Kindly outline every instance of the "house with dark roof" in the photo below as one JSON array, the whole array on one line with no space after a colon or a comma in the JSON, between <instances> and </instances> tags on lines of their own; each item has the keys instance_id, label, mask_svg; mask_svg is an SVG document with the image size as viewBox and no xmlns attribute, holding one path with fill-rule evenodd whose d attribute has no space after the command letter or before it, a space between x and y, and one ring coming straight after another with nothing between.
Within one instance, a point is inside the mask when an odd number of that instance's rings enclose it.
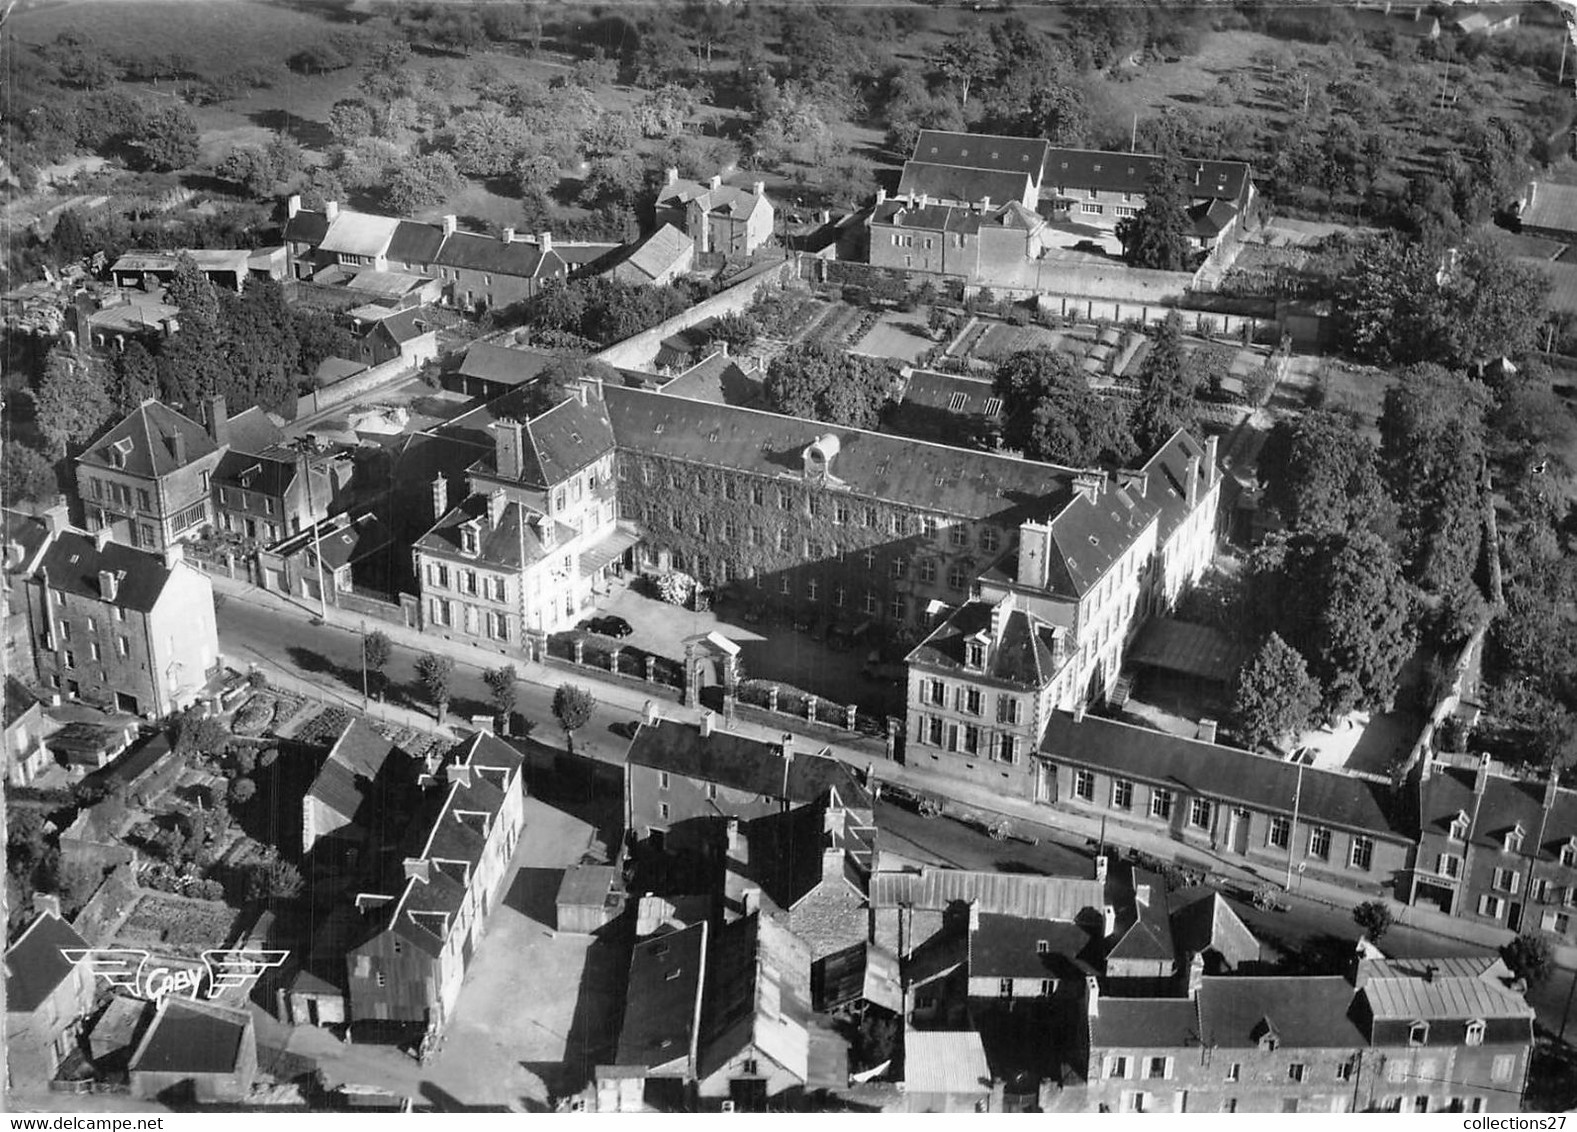
<instances>
[{"instance_id":1,"label":"house with dark roof","mask_svg":"<svg viewBox=\"0 0 1577 1132\"><path fill-rule=\"evenodd\" d=\"M1046 805L1158 832L1274 871L1295 867L1361 892L1380 896L1398 891L1411 875L1416 835L1416 813L1410 799L1387 779L1313 767L1092 716L1077 709L1051 713L1035 761L1035 797Z\"/></svg>"},{"instance_id":2,"label":"house with dark roof","mask_svg":"<svg viewBox=\"0 0 1577 1132\"><path fill-rule=\"evenodd\" d=\"M377 366L399 358L412 369L436 359L438 354L437 326L422 310L409 308L394 310L374 304L367 304L353 309L347 313L352 333L357 338L358 359L370 366Z\"/></svg>"},{"instance_id":3,"label":"house with dark roof","mask_svg":"<svg viewBox=\"0 0 1577 1132\"><path fill-rule=\"evenodd\" d=\"M1577 242L1577 187L1548 182L1530 181L1515 204L1520 230L1523 234L1557 241L1563 244Z\"/></svg>"},{"instance_id":4,"label":"house with dark roof","mask_svg":"<svg viewBox=\"0 0 1577 1132\"><path fill-rule=\"evenodd\" d=\"M1039 210L1056 218L1112 230L1124 219L1139 215L1152 179L1164 165L1164 159L1153 155L1071 149L1047 149ZM1190 235L1196 246L1210 249L1237 230L1252 208L1257 196L1251 168L1244 162L1188 159L1179 162L1189 203Z\"/></svg>"},{"instance_id":5,"label":"house with dark roof","mask_svg":"<svg viewBox=\"0 0 1577 1132\"><path fill-rule=\"evenodd\" d=\"M666 1106L671 1112L681 1107L696 1079L711 925L705 921L663 932L638 940L632 949L623 1014L614 1064L596 1068L598 1112L646 1111L648 1103L664 1098L680 1103Z\"/></svg>"},{"instance_id":6,"label":"house with dark roof","mask_svg":"<svg viewBox=\"0 0 1577 1132\"><path fill-rule=\"evenodd\" d=\"M444 388L490 402L523 385L527 385L560 360L557 355L539 350L506 346L480 341L468 346L458 368L444 374L442 380Z\"/></svg>"},{"instance_id":7,"label":"house with dark roof","mask_svg":"<svg viewBox=\"0 0 1577 1132\"><path fill-rule=\"evenodd\" d=\"M1000 205L1014 202L1033 210L1038 202L1049 143L1043 139L998 136L948 131L922 130L918 136L910 159L904 166L898 192L902 195L924 195L945 203L989 210L993 203Z\"/></svg>"},{"instance_id":8,"label":"house with dark roof","mask_svg":"<svg viewBox=\"0 0 1577 1132\"><path fill-rule=\"evenodd\" d=\"M41 702L16 676L6 674L4 685L4 744L6 780L14 786L27 786L50 765L51 756L45 741L46 725Z\"/></svg>"},{"instance_id":9,"label":"house with dark roof","mask_svg":"<svg viewBox=\"0 0 1577 1132\"><path fill-rule=\"evenodd\" d=\"M58 905L41 912L5 952L6 996L6 1085L11 1088L43 1087L76 1047L83 1020L93 1005L96 989L85 953L68 959L65 949L87 949L88 944L59 914Z\"/></svg>"},{"instance_id":10,"label":"house with dark roof","mask_svg":"<svg viewBox=\"0 0 1577 1132\"><path fill-rule=\"evenodd\" d=\"M540 652L547 633L572 623L610 571L617 568L640 535L632 525L620 523L616 505L614 437L600 381L588 380L547 410L539 408L540 391L525 386L450 423L449 431L491 434L494 450L467 469L468 494L458 507L450 506L448 480L441 475L433 481L433 525L413 546L424 630L506 651L523 640Z\"/></svg>"},{"instance_id":11,"label":"house with dark roof","mask_svg":"<svg viewBox=\"0 0 1577 1132\"><path fill-rule=\"evenodd\" d=\"M409 758L396 745L360 719L352 719L333 743L303 800L302 855L315 851L323 859L325 843L333 842L333 858L354 852L368 843L386 843L405 809L404 787L415 778Z\"/></svg>"},{"instance_id":12,"label":"house with dark roof","mask_svg":"<svg viewBox=\"0 0 1577 1132\"><path fill-rule=\"evenodd\" d=\"M694 253L747 257L771 241L774 231L774 207L765 194L764 182L756 181L748 189L725 184L720 174L703 183L681 179L676 168L668 168L665 183L660 187L656 203L656 222L659 228L669 224L691 238Z\"/></svg>"},{"instance_id":13,"label":"house with dark roof","mask_svg":"<svg viewBox=\"0 0 1577 1132\"><path fill-rule=\"evenodd\" d=\"M227 443L223 433L223 399L210 399L206 404L207 427L150 398L95 440L76 459L76 482L89 530L108 529L116 542L156 552L198 533L211 522L211 478Z\"/></svg>"},{"instance_id":14,"label":"house with dark roof","mask_svg":"<svg viewBox=\"0 0 1577 1132\"><path fill-rule=\"evenodd\" d=\"M924 194L887 199L884 190L878 190L876 204L870 216L869 261L874 266L903 269L974 281L979 275L979 235L982 225L982 214L971 206L937 203Z\"/></svg>"},{"instance_id":15,"label":"house with dark roof","mask_svg":"<svg viewBox=\"0 0 1577 1132\"><path fill-rule=\"evenodd\" d=\"M1473 922L1540 936L1555 946L1571 946L1577 939L1577 791L1562 787L1557 774L1549 774L1543 781L1515 776L1486 756L1440 756L1422 761L1417 785L1420 826L1417 859L1407 887L1409 903L1430 907Z\"/></svg>"},{"instance_id":16,"label":"house with dark roof","mask_svg":"<svg viewBox=\"0 0 1577 1132\"><path fill-rule=\"evenodd\" d=\"M361 889L354 902L362 917L359 936L345 955L347 1019L351 1024L393 1023L417 1035L439 1035L452 1019L464 976L504 894L512 857L524 825L523 757L512 747L488 733L476 733L449 753L437 768L418 777L420 796L399 852L398 870Z\"/></svg>"},{"instance_id":17,"label":"house with dark roof","mask_svg":"<svg viewBox=\"0 0 1577 1132\"><path fill-rule=\"evenodd\" d=\"M704 1100L732 1100L737 1110L761 1111L769 1099L806 1086L811 1080L810 1046L809 953L804 944L769 915L756 913L720 928L715 934L708 959L697 1055L697 1094Z\"/></svg>"},{"instance_id":18,"label":"house with dark roof","mask_svg":"<svg viewBox=\"0 0 1577 1132\"><path fill-rule=\"evenodd\" d=\"M256 1025L249 1011L225 1007L213 1002L170 995L159 1001L157 1012L129 1062L128 1072L132 1096L142 1100L159 1100L179 1104L234 1102L247 1100L258 1071Z\"/></svg>"},{"instance_id":19,"label":"house with dark roof","mask_svg":"<svg viewBox=\"0 0 1577 1132\"><path fill-rule=\"evenodd\" d=\"M914 368L903 372L903 385L883 419L883 429L903 436L961 447L992 449L1004 423L1002 400L996 393L992 381L986 378Z\"/></svg>"},{"instance_id":20,"label":"house with dark roof","mask_svg":"<svg viewBox=\"0 0 1577 1132\"><path fill-rule=\"evenodd\" d=\"M671 223L664 223L652 233L617 253L608 273L620 281L643 286L659 286L669 284L685 275L694 267L695 241L680 228Z\"/></svg>"},{"instance_id":21,"label":"house with dark roof","mask_svg":"<svg viewBox=\"0 0 1577 1132\"><path fill-rule=\"evenodd\" d=\"M270 546L325 519L336 494L329 469L323 462L311 462L287 450L273 449L269 455L255 455L232 447L224 453L212 472L214 526L260 546ZM307 475L313 480L309 492Z\"/></svg>"},{"instance_id":22,"label":"house with dark roof","mask_svg":"<svg viewBox=\"0 0 1577 1132\"><path fill-rule=\"evenodd\" d=\"M157 719L193 703L221 665L211 583L206 575L185 561L178 542L159 555L110 541L108 527L93 535L68 530L54 536L27 585L28 622L35 642L38 682L44 687L109 710Z\"/></svg>"}]
</instances>

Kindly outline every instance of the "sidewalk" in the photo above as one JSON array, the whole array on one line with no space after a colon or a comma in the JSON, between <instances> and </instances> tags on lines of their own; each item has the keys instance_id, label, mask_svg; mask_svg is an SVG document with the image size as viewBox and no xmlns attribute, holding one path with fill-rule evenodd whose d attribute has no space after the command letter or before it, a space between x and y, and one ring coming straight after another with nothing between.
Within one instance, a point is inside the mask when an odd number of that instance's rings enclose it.
<instances>
[{"instance_id":1,"label":"sidewalk","mask_svg":"<svg viewBox=\"0 0 1577 1132\"><path fill-rule=\"evenodd\" d=\"M1100 844L1103 831L1099 817L1073 813L1002 794L954 776L900 764L847 743L827 743L819 736L806 736L810 745L882 780L937 794L964 806L1011 819L1018 826L1039 827L1026 832L1092 851ZM1103 835L1111 853L1132 847L1163 860L1173 860L1248 886L1284 882L1284 870L1251 863L1146 830L1107 821ZM514 657L521 682L552 690L569 679L594 686L599 702L639 717L647 701L657 701L664 717L697 722L702 712L623 684L604 680L595 669L577 669L575 673ZM1398 923L1450 939L1496 948L1512 938L1512 933L1386 899ZM452 656L458 664L481 670L498 666L500 654L383 621L375 626L404 648ZM326 686L322 679L298 672L280 657L231 656L230 661L255 661L274 679L312 696L360 711L360 698ZM282 617L304 621L319 616L317 605L289 599L241 581L212 576L214 590L236 600L276 609ZM1376 893L1305 876L1295 878L1294 895L1336 908L1348 909L1376 897ZM423 731L453 736L451 728L439 728L430 715L400 707L374 704L370 714ZM795 730L791 717L766 725L738 719L730 729L736 734L776 743L785 730ZM326 623L359 636L362 615L328 607Z\"/></svg>"}]
</instances>

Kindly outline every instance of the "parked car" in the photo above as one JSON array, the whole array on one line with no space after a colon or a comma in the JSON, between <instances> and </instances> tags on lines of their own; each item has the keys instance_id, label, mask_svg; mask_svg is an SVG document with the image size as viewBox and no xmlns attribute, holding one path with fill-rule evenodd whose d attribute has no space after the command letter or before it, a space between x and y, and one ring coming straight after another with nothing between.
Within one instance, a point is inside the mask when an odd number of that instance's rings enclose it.
<instances>
[{"instance_id":1,"label":"parked car","mask_svg":"<svg viewBox=\"0 0 1577 1132\"><path fill-rule=\"evenodd\" d=\"M585 628L594 633L616 638L622 638L627 637L633 633L633 628L626 620L617 616L609 615L589 619L583 623Z\"/></svg>"}]
</instances>

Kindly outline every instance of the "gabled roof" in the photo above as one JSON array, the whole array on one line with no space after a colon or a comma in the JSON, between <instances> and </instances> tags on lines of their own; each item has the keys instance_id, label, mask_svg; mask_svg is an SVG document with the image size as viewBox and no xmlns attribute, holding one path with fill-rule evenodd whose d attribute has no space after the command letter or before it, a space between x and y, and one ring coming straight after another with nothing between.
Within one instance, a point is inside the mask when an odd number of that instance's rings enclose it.
<instances>
[{"instance_id":1,"label":"gabled roof","mask_svg":"<svg viewBox=\"0 0 1577 1132\"><path fill-rule=\"evenodd\" d=\"M767 412L687 399L628 387L606 386L604 393L613 431L620 449L783 479L786 484L803 482L803 450L827 434L836 437L840 447L829 471L834 480L851 494L973 519L1015 510L1044 515L1068 499L1072 472L1058 466L825 424Z\"/></svg>"},{"instance_id":2,"label":"gabled roof","mask_svg":"<svg viewBox=\"0 0 1577 1132\"><path fill-rule=\"evenodd\" d=\"M1530 186L1531 199L1526 202L1520 213L1521 225L1525 228L1537 228L1563 232L1577 233L1577 187L1550 182L1536 182Z\"/></svg>"},{"instance_id":3,"label":"gabled roof","mask_svg":"<svg viewBox=\"0 0 1577 1132\"><path fill-rule=\"evenodd\" d=\"M1366 1035L1353 1018L1354 988L1341 976L1205 977L1198 992L1199 1034L1204 1045L1225 1048L1255 1048L1267 1030L1275 1034L1284 1048L1358 1049L1368 1044Z\"/></svg>"},{"instance_id":4,"label":"gabled roof","mask_svg":"<svg viewBox=\"0 0 1577 1132\"><path fill-rule=\"evenodd\" d=\"M1045 164L1044 184L1074 189L1094 188L1103 191L1146 192L1153 168L1164 161L1160 156L1116 152L1053 148L1048 151ZM1211 197L1229 201L1239 200L1252 178L1250 167L1244 162L1183 159L1181 163L1187 192L1193 198Z\"/></svg>"},{"instance_id":5,"label":"gabled roof","mask_svg":"<svg viewBox=\"0 0 1577 1132\"><path fill-rule=\"evenodd\" d=\"M434 262L441 265L525 278L563 273L564 264L552 251L544 255L536 241L516 239L506 241L500 238L465 232L455 232L446 239Z\"/></svg>"},{"instance_id":6,"label":"gabled roof","mask_svg":"<svg viewBox=\"0 0 1577 1132\"><path fill-rule=\"evenodd\" d=\"M1184 956L1214 952L1220 954L1232 967L1259 960L1262 945L1221 894L1213 889L1202 888L1169 894L1172 936L1178 951Z\"/></svg>"},{"instance_id":7,"label":"gabled roof","mask_svg":"<svg viewBox=\"0 0 1577 1132\"><path fill-rule=\"evenodd\" d=\"M307 793L307 797L317 801L349 820L355 820L372 799L389 757L399 755L394 742L381 735L360 719L352 719L334 743ZM398 761L405 761L400 754Z\"/></svg>"},{"instance_id":8,"label":"gabled roof","mask_svg":"<svg viewBox=\"0 0 1577 1132\"><path fill-rule=\"evenodd\" d=\"M694 250L694 242L690 237L671 224L665 224L634 246L626 256L615 266L615 270L631 270L648 279L656 279L668 271L687 254Z\"/></svg>"},{"instance_id":9,"label":"gabled roof","mask_svg":"<svg viewBox=\"0 0 1577 1132\"><path fill-rule=\"evenodd\" d=\"M688 1063L699 1014L708 941L708 923L702 922L635 943L630 963L623 1021L618 1042L616 1061L619 1065L663 1066L680 1059Z\"/></svg>"},{"instance_id":10,"label":"gabled roof","mask_svg":"<svg viewBox=\"0 0 1577 1132\"><path fill-rule=\"evenodd\" d=\"M899 196L925 196L934 200L955 201L973 204L988 200L998 203L1008 200L1022 200L1030 191L1037 174L1011 170L994 170L910 161L905 163L898 188Z\"/></svg>"},{"instance_id":11,"label":"gabled roof","mask_svg":"<svg viewBox=\"0 0 1577 1132\"><path fill-rule=\"evenodd\" d=\"M510 501L505 503L496 526L489 523L489 496L475 493L449 511L414 543L414 549L438 553L509 571L540 561L548 554L538 529L539 522L554 523L556 545L564 545L577 533L563 524L529 511L518 502ZM463 529L472 522L477 523L479 553L473 556L463 554Z\"/></svg>"},{"instance_id":12,"label":"gabled roof","mask_svg":"<svg viewBox=\"0 0 1577 1132\"><path fill-rule=\"evenodd\" d=\"M213 481L217 484L237 487L275 497L283 497L296 478L297 467L294 461L252 455L232 449L222 456L213 473Z\"/></svg>"},{"instance_id":13,"label":"gabled roof","mask_svg":"<svg viewBox=\"0 0 1577 1132\"><path fill-rule=\"evenodd\" d=\"M711 184L679 179L667 183L661 187L657 200L658 207L696 203L704 212L740 218L748 217L759 207L769 203L764 193L758 195L753 187L748 189L722 183L714 187Z\"/></svg>"},{"instance_id":14,"label":"gabled roof","mask_svg":"<svg viewBox=\"0 0 1577 1132\"><path fill-rule=\"evenodd\" d=\"M971 207L933 203L912 202L904 198L886 200L874 207L870 220L872 225L975 236L981 228L982 215ZM949 174L956 176L960 171L948 170Z\"/></svg>"},{"instance_id":15,"label":"gabled roof","mask_svg":"<svg viewBox=\"0 0 1577 1132\"><path fill-rule=\"evenodd\" d=\"M180 1074L225 1074L237 1071L244 1036L254 1023L247 1012L171 995L164 998L154 1019L129 1065L129 1071Z\"/></svg>"},{"instance_id":16,"label":"gabled roof","mask_svg":"<svg viewBox=\"0 0 1577 1132\"><path fill-rule=\"evenodd\" d=\"M6 544L4 550L4 568L6 572L24 572L31 569L35 558L43 548L49 536L48 527L39 518L11 509L2 509L0 513L0 527Z\"/></svg>"},{"instance_id":17,"label":"gabled roof","mask_svg":"<svg viewBox=\"0 0 1577 1132\"><path fill-rule=\"evenodd\" d=\"M329 253L374 257L385 255L399 223L395 218L359 212L341 207L337 216L329 222L327 230L319 243L320 249Z\"/></svg>"},{"instance_id":18,"label":"gabled roof","mask_svg":"<svg viewBox=\"0 0 1577 1132\"><path fill-rule=\"evenodd\" d=\"M542 351L508 347L478 341L467 349L457 372L463 376L479 378L490 382L511 386L523 384L538 376L559 360L558 356Z\"/></svg>"},{"instance_id":19,"label":"gabled roof","mask_svg":"<svg viewBox=\"0 0 1577 1132\"><path fill-rule=\"evenodd\" d=\"M1049 588L1058 595L1078 600L1094 588L1155 518L1158 508L1156 503L1121 486L1107 486L1092 499L1088 493L1078 491L1050 521L1052 541L1057 553L1050 556L1048 576Z\"/></svg>"},{"instance_id":20,"label":"gabled roof","mask_svg":"<svg viewBox=\"0 0 1577 1132\"><path fill-rule=\"evenodd\" d=\"M1199 237L1212 238L1220 235L1238 216L1237 207L1225 200L1213 199L1207 202L1200 202L1190 207L1187 213L1192 234Z\"/></svg>"},{"instance_id":21,"label":"gabled roof","mask_svg":"<svg viewBox=\"0 0 1577 1132\"><path fill-rule=\"evenodd\" d=\"M49 585L64 592L100 601L105 600L100 588L100 572L117 575L116 593L112 605L146 613L156 605L171 575L159 556L114 542L106 542L101 550L96 548L94 539L79 532L65 531L56 536L40 560L40 573L47 571Z\"/></svg>"},{"instance_id":22,"label":"gabled roof","mask_svg":"<svg viewBox=\"0 0 1577 1132\"><path fill-rule=\"evenodd\" d=\"M1486 774L1483 800L1475 805L1474 788L1476 773L1472 768L1447 766L1435 761L1420 784L1420 814L1422 832L1445 836L1459 812L1478 816L1469 833L1472 844L1498 850L1502 848L1507 834L1520 825L1524 834L1523 854L1536 853L1539 860L1558 860L1561 848L1577 836L1577 791L1558 787L1547 819L1542 816L1547 787L1543 782L1510 777L1491 771ZM1542 826L1544 840L1535 846Z\"/></svg>"},{"instance_id":23,"label":"gabled roof","mask_svg":"<svg viewBox=\"0 0 1577 1132\"><path fill-rule=\"evenodd\" d=\"M1004 619L1000 640L990 639L993 604L982 600L972 600L955 611L908 655L908 663L965 672L967 643L983 634L986 639L986 665L982 675L990 679L1024 687L1039 688L1051 682L1057 671L1054 630L1023 610L1013 609Z\"/></svg>"},{"instance_id":24,"label":"gabled roof","mask_svg":"<svg viewBox=\"0 0 1577 1132\"><path fill-rule=\"evenodd\" d=\"M1054 877L925 867L918 873L879 872L871 878L871 903L873 907L910 907L941 912L958 903L974 903L982 914L1001 914L1039 920L1074 922L1086 912L1102 913L1105 901L1105 884L1092 878Z\"/></svg>"},{"instance_id":25,"label":"gabled roof","mask_svg":"<svg viewBox=\"0 0 1577 1132\"><path fill-rule=\"evenodd\" d=\"M1089 1020L1091 1050L1112 1049L1176 1049L1196 1047L1200 1044L1200 1024L1195 1000L1187 998L1123 998L1101 995Z\"/></svg>"},{"instance_id":26,"label":"gabled roof","mask_svg":"<svg viewBox=\"0 0 1577 1132\"><path fill-rule=\"evenodd\" d=\"M1486 1020L1492 1018L1534 1018L1534 1012L1522 996L1482 978L1453 976L1437 976L1432 979L1413 977L1374 977L1366 980L1361 988L1376 1021L1401 1021Z\"/></svg>"},{"instance_id":27,"label":"gabled roof","mask_svg":"<svg viewBox=\"0 0 1577 1132\"><path fill-rule=\"evenodd\" d=\"M329 224L324 212L316 210L302 210L287 219L283 237L287 243L304 243L318 246L328 230Z\"/></svg>"},{"instance_id":28,"label":"gabled roof","mask_svg":"<svg viewBox=\"0 0 1577 1132\"><path fill-rule=\"evenodd\" d=\"M401 219L397 222L387 248L387 258L404 263L425 265L431 263L436 257L444 241L444 232L440 226Z\"/></svg>"},{"instance_id":29,"label":"gabled roof","mask_svg":"<svg viewBox=\"0 0 1577 1132\"><path fill-rule=\"evenodd\" d=\"M435 333L436 328L433 324L425 320L420 310L408 308L392 313L379 321L378 325L395 343L403 344L430 333Z\"/></svg>"},{"instance_id":30,"label":"gabled roof","mask_svg":"<svg viewBox=\"0 0 1577 1132\"><path fill-rule=\"evenodd\" d=\"M982 912L971 924L969 943L969 973L971 978L1065 978L1077 970L1074 961L1095 959L1100 936L1100 926L1088 927L1063 920L1051 920ZM1101 922L1092 917L1091 922L1097 925Z\"/></svg>"},{"instance_id":31,"label":"gabled roof","mask_svg":"<svg viewBox=\"0 0 1577 1132\"><path fill-rule=\"evenodd\" d=\"M1199 461L1197 468L1196 500L1204 498L1209 485L1209 469L1205 467L1206 450L1188 431L1179 429L1139 470L1147 475L1146 498L1158 507L1160 519L1158 539L1163 544L1189 516L1190 510L1187 501L1187 478L1192 459Z\"/></svg>"},{"instance_id":32,"label":"gabled roof","mask_svg":"<svg viewBox=\"0 0 1577 1132\"><path fill-rule=\"evenodd\" d=\"M102 436L77 458L80 462L145 478L163 476L218 450L203 426L155 400L146 400ZM184 438L185 460L177 463L171 441L176 436ZM124 452L123 462L118 466L112 453L116 450Z\"/></svg>"},{"instance_id":33,"label":"gabled roof","mask_svg":"<svg viewBox=\"0 0 1577 1132\"><path fill-rule=\"evenodd\" d=\"M614 449L615 440L607 409L602 398L589 397L584 405L578 397L571 396L526 423L527 465L522 474L522 481L547 488L562 483L581 470L605 456Z\"/></svg>"},{"instance_id":34,"label":"gabled roof","mask_svg":"<svg viewBox=\"0 0 1577 1132\"><path fill-rule=\"evenodd\" d=\"M699 726L667 718L652 724L643 723L638 728L626 756L626 762L749 793L806 805L821 798L833 788L847 804L869 807L870 795L847 766L835 759L797 751L785 760L778 745L719 730L702 737Z\"/></svg>"},{"instance_id":35,"label":"gabled roof","mask_svg":"<svg viewBox=\"0 0 1577 1132\"><path fill-rule=\"evenodd\" d=\"M44 1003L70 975L75 965L63 955L61 948L87 948L88 944L69 923L51 913L45 913L36 918L5 953L6 981L6 1009L8 1013L30 1013Z\"/></svg>"},{"instance_id":36,"label":"gabled roof","mask_svg":"<svg viewBox=\"0 0 1577 1132\"><path fill-rule=\"evenodd\" d=\"M7 672L4 683L4 694L3 723L7 729L30 710L42 702L16 677Z\"/></svg>"},{"instance_id":37,"label":"gabled roof","mask_svg":"<svg viewBox=\"0 0 1577 1132\"><path fill-rule=\"evenodd\" d=\"M253 406L236 415L228 417L226 425L231 451L261 453L280 445L284 439L284 432L261 407Z\"/></svg>"},{"instance_id":38,"label":"gabled roof","mask_svg":"<svg viewBox=\"0 0 1577 1132\"><path fill-rule=\"evenodd\" d=\"M758 912L719 929L708 963L702 1018L702 1040L698 1068L699 1077L709 1077L751 1046L803 1083L809 1077L809 1038L808 1034L810 955L804 944L770 917Z\"/></svg>"},{"instance_id":39,"label":"gabled roof","mask_svg":"<svg viewBox=\"0 0 1577 1132\"><path fill-rule=\"evenodd\" d=\"M921 130L916 140L911 160L938 165L950 165L983 170L1012 171L1038 178L1051 146L1045 139L971 133L954 131Z\"/></svg>"},{"instance_id":40,"label":"gabled roof","mask_svg":"<svg viewBox=\"0 0 1577 1132\"><path fill-rule=\"evenodd\" d=\"M1402 841L1414 839L1406 813L1395 803L1388 783L1286 762L1264 756L1091 716L1077 723L1069 713L1058 711L1049 719L1040 748L1045 755L1061 763L1091 767L1115 776L1134 779L1211 799L1245 804L1267 812L1291 815L1296 797L1300 821L1336 826Z\"/></svg>"}]
</instances>

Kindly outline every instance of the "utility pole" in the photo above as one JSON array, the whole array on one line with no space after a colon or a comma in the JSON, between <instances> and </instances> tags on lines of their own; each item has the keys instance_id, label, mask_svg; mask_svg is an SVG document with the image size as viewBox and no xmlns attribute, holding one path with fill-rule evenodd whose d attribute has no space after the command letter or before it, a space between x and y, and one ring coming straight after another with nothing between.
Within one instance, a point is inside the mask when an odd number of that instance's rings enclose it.
<instances>
[{"instance_id":1,"label":"utility pole","mask_svg":"<svg viewBox=\"0 0 1577 1132\"><path fill-rule=\"evenodd\" d=\"M1137 111L1133 116L1133 120L1130 147L1130 152L1136 152L1137 120Z\"/></svg>"},{"instance_id":2,"label":"utility pole","mask_svg":"<svg viewBox=\"0 0 1577 1132\"><path fill-rule=\"evenodd\" d=\"M316 565L316 573L320 606L320 621L326 624L326 593L321 555L322 524L315 519L315 510L312 494L310 461L308 455L309 440L304 437L297 442L297 451L301 458L301 473L304 477L309 520L313 525L313 554Z\"/></svg>"},{"instance_id":3,"label":"utility pole","mask_svg":"<svg viewBox=\"0 0 1577 1132\"><path fill-rule=\"evenodd\" d=\"M1293 868L1294 847L1297 836L1297 828L1301 799L1301 790L1304 764L1300 756L1298 763L1297 781L1295 791L1292 823L1289 830L1286 875L1283 889L1290 892Z\"/></svg>"},{"instance_id":4,"label":"utility pole","mask_svg":"<svg viewBox=\"0 0 1577 1132\"><path fill-rule=\"evenodd\" d=\"M364 714L369 708L368 677L366 650L367 636L364 616L360 622L361 642L361 659L363 694L363 708Z\"/></svg>"},{"instance_id":5,"label":"utility pole","mask_svg":"<svg viewBox=\"0 0 1577 1132\"><path fill-rule=\"evenodd\" d=\"M1562 54L1560 60L1559 70L1557 84L1558 87L1563 84L1564 78L1564 68L1567 49L1571 34L1571 30L1568 26L1568 36L1562 40Z\"/></svg>"}]
</instances>

